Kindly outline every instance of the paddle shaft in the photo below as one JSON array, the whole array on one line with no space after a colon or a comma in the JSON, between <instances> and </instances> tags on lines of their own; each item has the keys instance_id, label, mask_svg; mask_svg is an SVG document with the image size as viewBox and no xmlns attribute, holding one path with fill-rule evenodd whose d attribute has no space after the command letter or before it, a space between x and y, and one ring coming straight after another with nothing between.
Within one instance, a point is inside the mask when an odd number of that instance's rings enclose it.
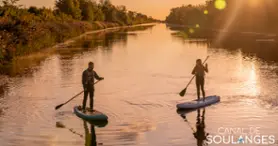
<instances>
[{"instance_id":1,"label":"paddle shaft","mask_svg":"<svg viewBox=\"0 0 278 146\"><path fill-rule=\"evenodd\" d=\"M83 93L85 91L82 91L70 99L66 102L60 105L55 108L57 109L57 107L60 108L62 106L68 103ZM98 83L100 80L98 80L98 81L94 83L94 85Z\"/></svg>"},{"instance_id":2,"label":"paddle shaft","mask_svg":"<svg viewBox=\"0 0 278 146\"><path fill-rule=\"evenodd\" d=\"M195 131L193 127L192 127L190 122L188 121L186 116L185 115L181 115L181 116L184 120L189 126L194 133L195 133Z\"/></svg>"},{"instance_id":3,"label":"paddle shaft","mask_svg":"<svg viewBox=\"0 0 278 146\"><path fill-rule=\"evenodd\" d=\"M70 99L66 102L63 104L66 104L70 102L70 101L74 99L78 96L82 94L84 91L82 91Z\"/></svg>"},{"instance_id":4,"label":"paddle shaft","mask_svg":"<svg viewBox=\"0 0 278 146\"><path fill-rule=\"evenodd\" d=\"M187 85L185 89L188 88L188 87L191 83L193 79L194 79L196 75L194 75L191 79ZM207 60L208 60L209 56L206 56L208 57L204 60L203 65L204 65Z\"/></svg>"},{"instance_id":5,"label":"paddle shaft","mask_svg":"<svg viewBox=\"0 0 278 146\"><path fill-rule=\"evenodd\" d=\"M195 129L194 129L189 121L186 121L186 124L187 122L189 126L194 133L196 132Z\"/></svg>"}]
</instances>

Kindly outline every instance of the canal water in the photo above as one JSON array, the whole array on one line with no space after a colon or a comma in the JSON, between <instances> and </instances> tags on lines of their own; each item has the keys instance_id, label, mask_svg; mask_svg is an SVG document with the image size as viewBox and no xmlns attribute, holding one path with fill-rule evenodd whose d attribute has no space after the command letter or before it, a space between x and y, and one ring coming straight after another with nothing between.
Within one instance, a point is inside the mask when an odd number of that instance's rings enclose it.
<instances>
[{"instance_id":1,"label":"canal water","mask_svg":"<svg viewBox=\"0 0 278 146\"><path fill-rule=\"evenodd\" d=\"M91 145L114 146L189 146L204 145L207 140L201 135L209 135L215 138L210 145L214 145L224 139L232 141L228 145L234 141L238 141L237 137L248 132L250 137L261 136L253 139L253 145L259 145L263 142L273 142L269 139L263 140L262 136L273 137L278 141L278 62L273 45L266 42L254 42L249 45L232 42L220 46L214 45L205 40L191 39L184 39L171 35L175 32L162 23L152 26L103 32L88 35L71 44L59 48L57 52L42 61L37 65L28 69L26 73L9 78L9 83L2 87L0 95L0 146L78 146ZM108 123L96 123L92 125L76 117L73 112L73 107L82 103L82 95L58 110L54 110L55 106L66 101L76 94L82 91L81 78L82 71L87 68L88 61L93 61L95 65L95 71L106 79L96 84L95 101L95 108L108 115L109 119ZM178 94L186 85L192 77L191 73L197 58L204 59L210 55L208 62L209 72L206 76L205 90L207 95L221 95L221 102L203 109L189 112L177 111L176 104L196 99L196 89L194 81L188 88L186 95L182 98Z\"/></svg>"}]
</instances>

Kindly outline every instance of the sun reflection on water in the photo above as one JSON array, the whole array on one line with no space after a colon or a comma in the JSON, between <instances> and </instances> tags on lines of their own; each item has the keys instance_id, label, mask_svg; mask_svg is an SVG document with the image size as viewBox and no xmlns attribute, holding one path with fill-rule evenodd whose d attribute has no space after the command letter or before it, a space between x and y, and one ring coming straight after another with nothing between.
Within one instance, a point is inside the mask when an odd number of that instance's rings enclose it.
<instances>
[{"instance_id":1,"label":"sun reflection on water","mask_svg":"<svg viewBox=\"0 0 278 146\"><path fill-rule=\"evenodd\" d=\"M243 69L243 76L244 80L242 86L241 85L241 90L243 90L244 94L247 95L254 97L255 96L259 96L260 94L260 88L259 75L259 71L258 73L256 66L256 62L254 61L250 61L252 62L247 62L247 63Z\"/></svg>"}]
</instances>

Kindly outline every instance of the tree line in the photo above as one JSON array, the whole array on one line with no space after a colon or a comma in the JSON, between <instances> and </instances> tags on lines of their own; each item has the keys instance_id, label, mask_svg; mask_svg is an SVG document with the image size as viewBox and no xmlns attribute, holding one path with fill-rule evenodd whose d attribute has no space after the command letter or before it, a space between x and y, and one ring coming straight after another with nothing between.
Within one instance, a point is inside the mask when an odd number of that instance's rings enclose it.
<instances>
[{"instance_id":1,"label":"tree line","mask_svg":"<svg viewBox=\"0 0 278 146\"><path fill-rule=\"evenodd\" d=\"M90 21L102 21L113 22L124 25L128 25L141 23L150 22L154 21L154 19L143 14L132 11L128 11L125 6L115 6L109 1L111 0L100 0L99 4L95 1L89 0L57 0L55 4L56 8L56 11L64 13L70 16L75 19L79 20Z\"/></svg>"},{"instance_id":2,"label":"tree line","mask_svg":"<svg viewBox=\"0 0 278 146\"><path fill-rule=\"evenodd\" d=\"M96 1L92 0L55 0L55 6L54 10L43 7L44 8L39 8L32 6L26 9L21 6L14 5L20 0L3 0L2 5L0 8L0 17L11 15L20 9L38 16L42 15L46 15L50 16L52 12L54 16L65 15L70 18L78 20L89 21L100 21L113 22L125 25L137 24L156 21L156 20L141 13L136 12L132 11L128 11L125 6L116 6L112 4L110 0L101 0L97 3Z\"/></svg>"},{"instance_id":3,"label":"tree line","mask_svg":"<svg viewBox=\"0 0 278 146\"><path fill-rule=\"evenodd\" d=\"M55 0L55 9L46 8L44 7L40 8L32 6L28 8L18 5L18 0L3 0L0 4L0 66L7 63L11 62L14 57L16 56L28 54L54 45L54 44L62 42L70 38L81 34L87 31L101 29L109 27L140 24L145 23L155 22L156 20L141 13L130 11L124 6L116 6L111 3L110 0L101 0L97 2L93 0Z\"/></svg>"},{"instance_id":4,"label":"tree line","mask_svg":"<svg viewBox=\"0 0 278 146\"><path fill-rule=\"evenodd\" d=\"M275 11L278 7L278 0L216 0L208 0L205 4L195 5L185 5L171 9L170 14L166 18L167 23L184 25L195 28L197 26L201 28L214 29L226 29L230 31L258 32L266 33L277 32L278 30L277 26L278 22L278 13Z\"/></svg>"}]
</instances>

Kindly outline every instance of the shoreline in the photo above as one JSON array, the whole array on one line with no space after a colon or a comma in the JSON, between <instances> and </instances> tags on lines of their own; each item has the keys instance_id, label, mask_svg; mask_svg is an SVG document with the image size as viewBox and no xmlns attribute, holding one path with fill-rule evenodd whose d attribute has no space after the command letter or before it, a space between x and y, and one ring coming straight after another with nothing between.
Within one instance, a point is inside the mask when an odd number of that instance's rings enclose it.
<instances>
[{"instance_id":1,"label":"shoreline","mask_svg":"<svg viewBox=\"0 0 278 146\"><path fill-rule=\"evenodd\" d=\"M122 26L110 27L102 29L94 30L86 32L78 36L71 38L70 39L65 41L61 43L59 43L51 47L48 47L48 49L51 48L63 48L67 47L67 45L73 42L77 39L79 39L87 35L93 34L101 32L109 31L118 29L127 28L131 28L141 26L145 26L154 25L158 23L142 23L144 24L129 25L131 26L125 25L127 26ZM21 57L23 56L18 56Z\"/></svg>"},{"instance_id":2,"label":"shoreline","mask_svg":"<svg viewBox=\"0 0 278 146\"><path fill-rule=\"evenodd\" d=\"M103 32L108 32L114 30L126 28L131 28L135 27L144 26L156 25L158 23L142 23L144 24L139 24L127 26L120 26L110 27L102 29L88 31L84 33L75 37L73 37L63 42L55 44L55 45L49 47L43 48L40 51L31 53L31 54L19 56L17 56L12 60L11 64L3 65L0 69L2 68L4 71L6 66L12 65L16 62L22 59L26 59L30 58L30 60L34 60L35 63L37 59L38 60L42 60L47 57L53 54L54 51L58 49L62 49L68 47L69 44L72 43L78 39L79 39L87 35ZM0 72L0 86L2 86L8 83L8 79L10 75L7 75L2 72ZM30 66L32 66L31 64Z\"/></svg>"},{"instance_id":3,"label":"shoreline","mask_svg":"<svg viewBox=\"0 0 278 146\"><path fill-rule=\"evenodd\" d=\"M233 34L241 35L258 36L263 37L276 38L277 36L277 34L275 33L258 32L252 32L236 31L232 31L221 29L212 28L208 28L200 27L201 28L197 28L204 31L209 31L218 33L222 33ZM166 23L165 22L166 26L170 27L187 28L195 28L195 26L183 25L179 24L167 23Z\"/></svg>"}]
</instances>

